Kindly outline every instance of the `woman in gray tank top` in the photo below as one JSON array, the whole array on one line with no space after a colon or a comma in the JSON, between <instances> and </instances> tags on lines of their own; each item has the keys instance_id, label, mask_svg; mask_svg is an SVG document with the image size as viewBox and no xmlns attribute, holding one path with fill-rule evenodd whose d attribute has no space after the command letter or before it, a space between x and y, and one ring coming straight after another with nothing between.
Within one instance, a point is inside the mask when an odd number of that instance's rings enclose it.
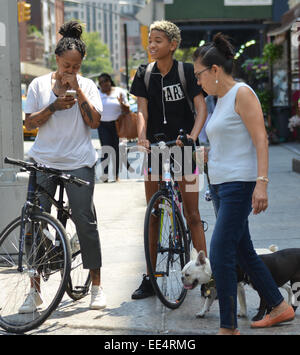
<instances>
[{"instance_id":1,"label":"woman in gray tank top","mask_svg":"<svg viewBox=\"0 0 300 355\"><path fill-rule=\"evenodd\" d=\"M208 169L210 178L211 190L217 218L210 246L210 260L213 274L216 284L220 310L220 325L219 334L239 334L237 327L237 280L236 267L237 263L248 275L258 291L272 309L271 313L266 316L261 320L250 324L254 328L268 327L294 318L294 311L284 300L275 283L269 271L254 250L248 226L248 217L252 209L254 214L258 214L267 209L268 205L267 185L268 181L268 143L261 106L254 92L248 85L236 82L232 76L234 55L233 46L223 34L217 33L212 42L199 47L194 54L194 70L198 83L208 95L213 95L218 98L215 110L207 126L206 131L211 147L208 157Z\"/></svg>"}]
</instances>

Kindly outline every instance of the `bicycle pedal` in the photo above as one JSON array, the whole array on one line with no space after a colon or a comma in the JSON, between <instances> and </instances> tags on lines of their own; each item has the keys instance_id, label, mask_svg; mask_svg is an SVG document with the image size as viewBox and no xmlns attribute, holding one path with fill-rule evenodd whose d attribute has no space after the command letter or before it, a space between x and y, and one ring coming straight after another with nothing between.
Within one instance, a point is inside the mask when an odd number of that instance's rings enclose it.
<instances>
[{"instance_id":1,"label":"bicycle pedal","mask_svg":"<svg viewBox=\"0 0 300 355\"><path fill-rule=\"evenodd\" d=\"M73 289L73 293L81 295L82 294L87 294L89 292L89 288L88 287L80 286L75 286Z\"/></svg>"}]
</instances>

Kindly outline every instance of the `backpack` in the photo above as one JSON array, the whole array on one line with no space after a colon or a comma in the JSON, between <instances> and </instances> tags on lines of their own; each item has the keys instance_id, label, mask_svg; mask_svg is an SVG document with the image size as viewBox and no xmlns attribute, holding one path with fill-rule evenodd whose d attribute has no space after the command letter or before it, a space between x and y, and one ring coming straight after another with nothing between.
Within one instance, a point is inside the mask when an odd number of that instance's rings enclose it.
<instances>
[{"instance_id":1,"label":"backpack","mask_svg":"<svg viewBox=\"0 0 300 355\"><path fill-rule=\"evenodd\" d=\"M179 61L178 62L178 72L180 80L181 85L182 85L185 96L188 102L189 106L191 110L194 114L195 115L194 105L193 104L187 93L187 86L184 71L184 67L183 62ZM145 74L144 78L144 82L146 87L147 92L148 91L151 73L154 66L155 62L152 62L147 65Z\"/></svg>"}]
</instances>

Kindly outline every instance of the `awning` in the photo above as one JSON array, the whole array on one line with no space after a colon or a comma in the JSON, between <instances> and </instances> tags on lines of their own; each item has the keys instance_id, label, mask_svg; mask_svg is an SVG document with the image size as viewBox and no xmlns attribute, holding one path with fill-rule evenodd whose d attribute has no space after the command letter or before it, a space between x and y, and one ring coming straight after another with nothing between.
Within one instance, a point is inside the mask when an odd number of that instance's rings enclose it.
<instances>
[{"instance_id":1,"label":"awning","mask_svg":"<svg viewBox=\"0 0 300 355\"><path fill-rule=\"evenodd\" d=\"M45 67L34 64L27 62L21 62L21 75L27 75L32 77L36 77L44 75L50 73L51 71L50 69Z\"/></svg>"},{"instance_id":2,"label":"awning","mask_svg":"<svg viewBox=\"0 0 300 355\"><path fill-rule=\"evenodd\" d=\"M296 21L300 21L300 4L297 4L296 6L287 12L282 16L282 22L281 26L272 30L267 33L268 36L277 36L291 29L291 28Z\"/></svg>"}]
</instances>

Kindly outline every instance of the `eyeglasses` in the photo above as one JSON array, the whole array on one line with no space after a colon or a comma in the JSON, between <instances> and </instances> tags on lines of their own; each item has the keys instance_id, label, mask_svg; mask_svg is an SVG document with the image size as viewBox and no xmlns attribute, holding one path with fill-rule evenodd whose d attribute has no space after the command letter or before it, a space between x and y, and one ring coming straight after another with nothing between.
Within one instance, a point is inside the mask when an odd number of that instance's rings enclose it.
<instances>
[{"instance_id":1,"label":"eyeglasses","mask_svg":"<svg viewBox=\"0 0 300 355\"><path fill-rule=\"evenodd\" d=\"M199 72L196 72L195 75L196 79L199 80L200 80L201 74L206 71L212 68L209 67Z\"/></svg>"}]
</instances>

